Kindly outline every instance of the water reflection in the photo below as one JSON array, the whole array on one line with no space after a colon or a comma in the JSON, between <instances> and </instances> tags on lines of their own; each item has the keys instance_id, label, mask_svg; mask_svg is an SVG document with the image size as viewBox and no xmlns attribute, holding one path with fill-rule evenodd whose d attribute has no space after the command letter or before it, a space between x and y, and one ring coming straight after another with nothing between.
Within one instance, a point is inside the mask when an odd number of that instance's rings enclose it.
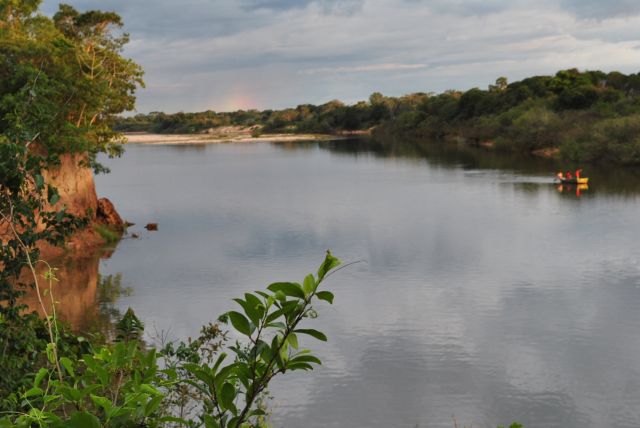
<instances>
[{"instance_id":1,"label":"water reflection","mask_svg":"<svg viewBox=\"0 0 640 428\"><path fill-rule=\"evenodd\" d=\"M523 175L548 176L550 183L558 170L582 168L584 176L590 176L590 186L596 185L596 191L623 196L640 194L640 168L605 164L591 165L578 165L574 163L532 156L522 156L489 151L464 144L438 143L423 141L409 141L402 139L391 139L377 140L369 138L355 138L346 140L329 141L317 143L307 143L298 147L309 150L317 147L338 154L356 157L366 155L371 155L383 158L395 158L422 159L428 162L430 166L437 166L475 170L495 170L508 171ZM273 143L278 147L288 149L283 143Z\"/></svg>"},{"instance_id":2,"label":"water reflection","mask_svg":"<svg viewBox=\"0 0 640 428\"><path fill-rule=\"evenodd\" d=\"M559 193L567 195L571 195L575 194L575 198L580 198L584 192L589 190L589 186L586 184L573 185L571 184L560 184L555 187Z\"/></svg>"},{"instance_id":3,"label":"water reflection","mask_svg":"<svg viewBox=\"0 0 640 428\"><path fill-rule=\"evenodd\" d=\"M50 316L53 312L52 308L55 302L56 314L60 320L69 324L74 331L84 333L99 333L108 338L114 338L113 324L120 318L120 310L115 306L118 299L123 296L130 296L133 288L122 285L122 274L104 275L99 275L99 265L101 260L110 257L112 250L91 252L80 255L76 254L61 258L54 259L48 262L55 273L55 280L49 281L44 277L49 268L44 262L37 265L37 271L44 308L40 303L35 290L29 286L22 301L29 309L44 315L45 310ZM26 272L23 278L25 283L32 283L29 279Z\"/></svg>"},{"instance_id":4,"label":"water reflection","mask_svg":"<svg viewBox=\"0 0 640 428\"><path fill-rule=\"evenodd\" d=\"M126 218L141 225L153 220L160 224L160 231L122 242L115 254L101 265L102 275L121 273L136 286L134 295L121 297L117 307L131 306L150 329L170 330L174 338L193 336L202 325L233 308L232 298L275 281L303 279L328 248L345 261L367 260L332 277L329 285L336 294L335 306L322 307L314 326L328 334L329 343L301 343L317 351L325 364L314 373L287 377L273 386L273 422L275 427L451 427L453 414L460 424L491 427L517 420L529 427L640 427L640 371L636 360L640 350L640 248L637 243L640 177L631 170L584 168L591 181L588 190L558 192L553 180L556 170L569 168L544 159L521 159L457 147L410 146L400 141L387 145L360 140L298 144L243 144L203 146L197 150L167 146L131 146L123 159L105 161L114 174L97 178L98 192L109 196Z\"/></svg>"}]
</instances>

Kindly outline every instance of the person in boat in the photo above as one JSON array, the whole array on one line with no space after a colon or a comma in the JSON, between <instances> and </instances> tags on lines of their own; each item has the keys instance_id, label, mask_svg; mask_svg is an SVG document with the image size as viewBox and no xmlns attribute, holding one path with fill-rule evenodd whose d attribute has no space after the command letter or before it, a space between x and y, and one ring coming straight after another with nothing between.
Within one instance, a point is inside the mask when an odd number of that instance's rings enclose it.
<instances>
[{"instance_id":1,"label":"person in boat","mask_svg":"<svg viewBox=\"0 0 640 428\"><path fill-rule=\"evenodd\" d=\"M566 181L567 180L571 180L573 178L571 172L569 171L568 170L565 176Z\"/></svg>"},{"instance_id":2,"label":"person in boat","mask_svg":"<svg viewBox=\"0 0 640 428\"><path fill-rule=\"evenodd\" d=\"M579 169L575 171L575 176L577 181L578 180L580 179L580 175L582 171L582 169Z\"/></svg>"},{"instance_id":3,"label":"person in boat","mask_svg":"<svg viewBox=\"0 0 640 428\"><path fill-rule=\"evenodd\" d=\"M560 181L564 180L564 176L562 171L561 171L559 172L558 172L556 176Z\"/></svg>"}]
</instances>

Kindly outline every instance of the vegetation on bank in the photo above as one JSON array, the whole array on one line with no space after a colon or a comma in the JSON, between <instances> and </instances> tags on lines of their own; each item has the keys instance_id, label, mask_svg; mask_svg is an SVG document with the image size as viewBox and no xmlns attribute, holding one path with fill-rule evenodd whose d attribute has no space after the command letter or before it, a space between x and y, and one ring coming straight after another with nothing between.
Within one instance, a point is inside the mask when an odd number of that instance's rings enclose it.
<instances>
[{"instance_id":1,"label":"vegetation on bank","mask_svg":"<svg viewBox=\"0 0 640 428\"><path fill-rule=\"evenodd\" d=\"M77 336L58 321L55 310L56 269L40 258L39 243L62 245L70 235L87 224L87 218L77 218L55 204L61 199L57 189L45 180L45 171L59 163L62 155L81 153L86 165L103 170L94 160L97 152L120 153L118 134L112 130L113 115L133 107L135 88L142 83L140 67L120 54L128 36L118 32L122 24L119 15L97 11L80 13L66 4L50 19L38 13L39 0L0 0L0 368L0 427L61 427L74 428L147 426L240 427L261 425L265 414L262 402L271 378L289 371L311 369L321 361L300 346L305 336L326 341L324 333L301 326L306 320L316 317L315 304L323 300L332 303L334 295L318 286L340 262L328 252L316 275L309 274L302 283L282 282L235 300L240 310L227 312L219 322L229 322L238 339L228 345L226 335L217 324L204 328L198 340L166 345L160 350L146 347L141 339L143 325L130 310L117 325L115 337ZM24 305L21 300L28 288L34 289L44 320Z\"/></svg>"},{"instance_id":2,"label":"vegetation on bank","mask_svg":"<svg viewBox=\"0 0 640 428\"><path fill-rule=\"evenodd\" d=\"M158 133L196 133L222 126L258 127L263 132L320 133L336 133L374 129L373 136L383 142L391 136L431 142L455 141L506 151L552 155L579 162L611 162L623 164L640 164L640 73L626 75L618 72L582 71L570 69L561 71L552 76L537 76L510 83L504 78L499 78L486 89L473 88L465 92L452 90L440 94L416 93L400 97L386 97L379 93L371 94L369 100L347 105L335 100L319 106L307 105L276 111L239 111L227 113L208 112L167 114L158 112L117 119L116 128L122 131L142 131Z\"/></svg>"},{"instance_id":3,"label":"vegetation on bank","mask_svg":"<svg viewBox=\"0 0 640 428\"><path fill-rule=\"evenodd\" d=\"M112 33L122 24L118 15L96 11L81 13L64 4L52 19L37 14L38 1L0 0L0 293L0 427L63 427L67 428L187 426L233 428L262 425L265 415L263 400L272 378L290 371L311 369L321 361L300 346L307 337L326 341L324 333L301 325L318 315L314 308L319 301L333 302L333 294L319 288L324 279L341 263L329 253L315 275L309 274L301 283L279 282L235 300L240 310L228 312L219 320L235 333L232 343L218 325L206 326L197 340L163 345L161 349L146 347L142 340L143 324L130 309L117 324L115 337L78 336L59 322L55 312L56 269L40 258L39 245L42 241L61 246L70 235L88 223L86 219L70 215L56 205L60 197L57 189L45 181L44 172L68 153L85 153L87 162L100 170L94 159L97 152L119 153L115 132L111 130L112 115L133 106L133 93L142 73L137 65L119 55L127 36ZM28 288L34 289L44 320L24 305L21 299Z\"/></svg>"},{"instance_id":4,"label":"vegetation on bank","mask_svg":"<svg viewBox=\"0 0 640 428\"><path fill-rule=\"evenodd\" d=\"M64 3L51 19L38 13L39 1L1 0L0 5L0 134L9 140L31 145L47 163L55 163L59 155L69 153L87 154L87 162L97 170L102 168L94 161L98 152L106 152L113 155L121 152L121 136L112 129L114 116L134 107L136 87L142 84L142 69L132 61L121 56L122 47L128 42L128 35L121 32L122 20L116 13L95 11L80 13Z\"/></svg>"}]
</instances>

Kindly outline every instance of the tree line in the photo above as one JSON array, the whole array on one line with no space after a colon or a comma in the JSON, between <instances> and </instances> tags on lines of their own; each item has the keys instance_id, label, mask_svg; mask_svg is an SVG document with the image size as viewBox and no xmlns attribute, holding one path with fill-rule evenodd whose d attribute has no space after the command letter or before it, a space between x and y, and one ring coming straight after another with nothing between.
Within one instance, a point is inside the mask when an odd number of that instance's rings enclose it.
<instances>
[{"instance_id":1,"label":"tree line","mask_svg":"<svg viewBox=\"0 0 640 428\"><path fill-rule=\"evenodd\" d=\"M640 164L640 73L625 74L618 72L586 71L567 69L550 76L536 76L510 83L502 76L485 89L475 88L465 91L449 90L438 94L420 92L398 97L388 97L376 92L366 100L349 106L337 100L320 105L307 104L281 110L185 113L168 114L160 112L118 118L115 127L121 131L141 131L159 133L200 133L222 126L256 127L262 132L317 133L337 133L373 130L374 136L383 141L389 136L408 138L420 143L454 141L520 153L541 152L579 162L604 161L627 164Z\"/></svg>"}]
</instances>

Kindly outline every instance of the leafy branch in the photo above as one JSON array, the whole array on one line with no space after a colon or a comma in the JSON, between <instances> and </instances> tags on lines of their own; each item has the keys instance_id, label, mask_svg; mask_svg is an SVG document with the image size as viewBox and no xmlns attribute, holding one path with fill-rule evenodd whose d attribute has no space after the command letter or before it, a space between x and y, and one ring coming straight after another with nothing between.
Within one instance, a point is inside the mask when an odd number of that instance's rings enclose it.
<instances>
[{"instance_id":1,"label":"leafy branch","mask_svg":"<svg viewBox=\"0 0 640 428\"><path fill-rule=\"evenodd\" d=\"M195 378L190 383L208 396L202 418L206 428L238 428L264 415L264 411L255 404L276 375L296 370L313 370L313 364L321 364L320 360L308 350L299 348L299 335L307 335L322 341L327 341L326 334L314 329L300 328L300 324L304 319L318 317L312 305L320 299L332 304L334 296L331 292L318 289L328 273L342 263L328 251L325 258L316 275L310 274L305 277L302 284L294 282L277 282L268 286L266 292L244 293L244 298L233 299L243 311L229 311L221 317L223 321L229 321L235 330L247 339L244 347L239 342L230 348L235 355L234 361L227 365L223 364L228 355L222 352L213 366L186 363L185 367Z\"/></svg>"}]
</instances>

